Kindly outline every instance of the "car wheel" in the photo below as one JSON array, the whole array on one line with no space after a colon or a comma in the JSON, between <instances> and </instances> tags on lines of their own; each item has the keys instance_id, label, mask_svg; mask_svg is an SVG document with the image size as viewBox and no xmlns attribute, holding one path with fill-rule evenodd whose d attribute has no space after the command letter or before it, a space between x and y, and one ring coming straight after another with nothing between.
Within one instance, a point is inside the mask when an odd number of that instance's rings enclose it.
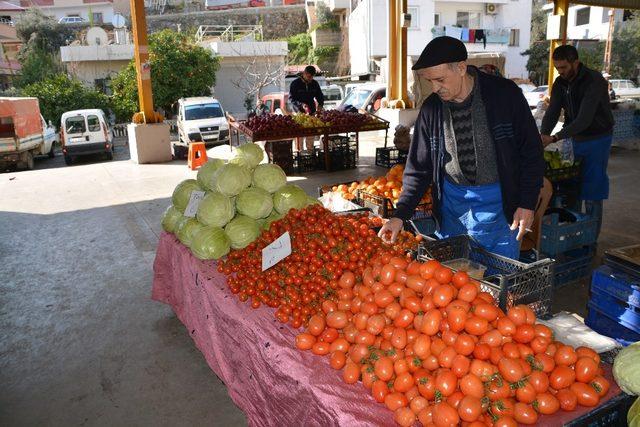
<instances>
[{"instance_id":1,"label":"car wheel","mask_svg":"<svg viewBox=\"0 0 640 427\"><path fill-rule=\"evenodd\" d=\"M23 154L24 161L23 159L23 161L24 167L29 170L33 170L34 168L34 157L32 152L29 151Z\"/></svg>"},{"instance_id":2,"label":"car wheel","mask_svg":"<svg viewBox=\"0 0 640 427\"><path fill-rule=\"evenodd\" d=\"M49 158L53 158L55 157L55 153L54 149L55 143L52 143L51 147L47 155L48 155Z\"/></svg>"},{"instance_id":3,"label":"car wheel","mask_svg":"<svg viewBox=\"0 0 640 427\"><path fill-rule=\"evenodd\" d=\"M65 164L68 166L72 165L73 163L73 158L69 155L64 155Z\"/></svg>"}]
</instances>

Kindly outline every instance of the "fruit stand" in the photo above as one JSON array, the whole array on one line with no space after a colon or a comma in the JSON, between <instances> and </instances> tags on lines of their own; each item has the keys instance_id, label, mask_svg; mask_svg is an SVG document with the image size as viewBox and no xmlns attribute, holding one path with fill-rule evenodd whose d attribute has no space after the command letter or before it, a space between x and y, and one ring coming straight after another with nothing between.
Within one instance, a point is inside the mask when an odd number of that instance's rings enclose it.
<instances>
[{"instance_id":1,"label":"fruit stand","mask_svg":"<svg viewBox=\"0 0 640 427\"><path fill-rule=\"evenodd\" d=\"M229 116L230 132L229 144L231 148L240 145L240 134L250 141L292 141L298 138L321 136L324 158L324 166L326 171L331 171L331 158L329 142L331 135L354 134L355 138L355 154L357 159L359 148L359 136L360 132L385 130L385 139L388 134L389 122L374 115L357 113L343 112L335 110L328 110L320 113L316 116L297 114L293 116L271 115L257 116L247 120L236 120L233 116Z\"/></svg>"}]
</instances>

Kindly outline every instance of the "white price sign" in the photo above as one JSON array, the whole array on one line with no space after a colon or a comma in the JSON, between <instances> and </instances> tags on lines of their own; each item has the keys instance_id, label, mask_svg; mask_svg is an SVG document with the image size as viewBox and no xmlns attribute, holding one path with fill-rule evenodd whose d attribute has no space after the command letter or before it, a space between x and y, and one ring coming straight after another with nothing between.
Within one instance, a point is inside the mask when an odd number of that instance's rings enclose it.
<instances>
[{"instance_id":1,"label":"white price sign","mask_svg":"<svg viewBox=\"0 0 640 427\"><path fill-rule=\"evenodd\" d=\"M204 196L206 192L202 191L193 190L191 193L189 201L187 206L184 212L184 216L189 217L195 217L200 203Z\"/></svg>"},{"instance_id":2,"label":"white price sign","mask_svg":"<svg viewBox=\"0 0 640 427\"><path fill-rule=\"evenodd\" d=\"M289 232L286 232L262 250L262 272L270 268L292 253L291 242Z\"/></svg>"}]
</instances>

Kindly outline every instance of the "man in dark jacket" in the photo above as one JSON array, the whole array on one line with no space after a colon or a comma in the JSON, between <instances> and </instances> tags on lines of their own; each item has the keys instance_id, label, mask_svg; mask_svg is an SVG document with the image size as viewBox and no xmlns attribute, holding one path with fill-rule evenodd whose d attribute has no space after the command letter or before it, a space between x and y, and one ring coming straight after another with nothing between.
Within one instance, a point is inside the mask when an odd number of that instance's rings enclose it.
<instances>
[{"instance_id":1,"label":"man in dark jacket","mask_svg":"<svg viewBox=\"0 0 640 427\"><path fill-rule=\"evenodd\" d=\"M580 63L577 50L573 46L565 45L555 49L552 56L555 67L560 75L553 83L551 94L550 104L542 121L541 132L544 145L566 138L571 138L575 157L582 159L582 182L581 199L585 201L586 211L602 221L602 201L608 198L609 184L607 173L607 166L612 140L612 134L614 121L610 105L610 98L607 80L598 72L590 69ZM551 133L557 122L562 109L564 113L564 125L561 131L551 137Z\"/></svg>"},{"instance_id":2,"label":"man in dark jacket","mask_svg":"<svg viewBox=\"0 0 640 427\"><path fill-rule=\"evenodd\" d=\"M510 80L485 74L466 64L467 52L463 42L451 37L437 37L429 43L414 66L420 76L432 84L434 93L427 98L422 106L416 123L403 178L403 188L394 217L383 225L380 235L384 240L390 231L392 241L403 227L403 220L410 219L418 203L431 184L433 207L440 237L468 234L491 252L517 259L519 255L519 242L532 224L544 173L543 149L537 129L526 100L517 85Z\"/></svg>"},{"instance_id":3,"label":"man in dark jacket","mask_svg":"<svg viewBox=\"0 0 640 427\"><path fill-rule=\"evenodd\" d=\"M289 94L289 99L297 113L315 114L317 110L322 110L324 102L324 96L318 83L314 78L316 74L316 70L314 66L308 64L305 68L301 76L294 80L291 84ZM314 141L313 137L305 137L304 140L305 149L311 151L313 148ZM298 142L298 150L300 150L301 141L299 137ZM316 109L316 101L318 106Z\"/></svg>"}]
</instances>

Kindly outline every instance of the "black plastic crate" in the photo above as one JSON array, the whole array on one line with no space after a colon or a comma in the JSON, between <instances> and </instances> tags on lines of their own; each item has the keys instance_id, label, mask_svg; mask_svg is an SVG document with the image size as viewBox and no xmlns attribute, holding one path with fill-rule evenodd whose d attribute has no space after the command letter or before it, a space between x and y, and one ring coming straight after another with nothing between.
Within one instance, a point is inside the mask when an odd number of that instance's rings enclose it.
<instances>
[{"instance_id":1,"label":"black plastic crate","mask_svg":"<svg viewBox=\"0 0 640 427\"><path fill-rule=\"evenodd\" d=\"M397 164L404 164L407 160L408 152L401 151L397 148L393 147L377 147L376 150L376 156L375 165L386 168L390 168Z\"/></svg>"},{"instance_id":2,"label":"black plastic crate","mask_svg":"<svg viewBox=\"0 0 640 427\"><path fill-rule=\"evenodd\" d=\"M281 141L268 141L265 145L265 150L268 156L270 163L276 164L282 168L285 173L289 175L294 172L294 160L291 140L283 140Z\"/></svg>"},{"instance_id":3,"label":"black plastic crate","mask_svg":"<svg viewBox=\"0 0 640 427\"><path fill-rule=\"evenodd\" d=\"M297 152L294 159L294 169L296 173L303 173L312 171L317 170L317 164L315 154L312 152Z\"/></svg>"},{"instance_id":4,"label":"black plastic crate","mask_svg":"<svg viewBox=\"0 0 640 427\"><path fill-rule=\"evenodd\" d=\"M337 148L329 149L330 163L329 172L356 168L356 153L355 149ZM316 170L325 170L325 154L324 150L317 150L315 154Z\"/></svg>"},{"instance_id":5,"label":"black plastic crate","mask_svg":"<svg viewBox=\"0 0 640 427\"><path fill-rule=\"evenodd\" d=\"M371 208L376 214L384 218L389 218L393 216L396 208L391 199L384 197L375 195L363 190L358 190L357 194L357 198L362 201L363 206ZM411 219L423 219L431 216L432 210L432 203L423 202L418 205Z\"/></svg>"},{"instance_id":6,"label":"black plastic crate","mask_svg":"<svg viewBox=\"0 0 640 427\"><path fill-rule=\"evenodd\" d=\"M627 427L627 414L636 397L622 393L610 399L606 402L587 413L563 425L566 427Z\"/></svg>"},{"instance_id":7,"label":"black plastic crate","mask_svg":"<svg viewBox=\"0 0 640 427\"><path fill-rule=\"evenodd\" d=\"M443 262L461 258L471 260L481 264L486 267L485 277L481 283L484 290L492 294L501 308L505 310L514 305L525 304L530 306L537 316L543 316L551 313L553 289L553 260L545 259L530 263L526 263L494 254L488 251L472 238L466 235L461 235L442 240L428 241L423 241L419 249L418 258L422 260L430 258Z\"/></svg>"},{"instance_id":8,"label":"black plastic crate","mask_svg":"<svg viewBox=\"0 0 640 427\"><path fill-rule=\"evenodd\" d=\"M581 161L576 161L573 165L554 169L547 163L545 173L545 177L553 183L556 182L570 180L575 180L581 177Z\"/></svg>"}]
</instances>

